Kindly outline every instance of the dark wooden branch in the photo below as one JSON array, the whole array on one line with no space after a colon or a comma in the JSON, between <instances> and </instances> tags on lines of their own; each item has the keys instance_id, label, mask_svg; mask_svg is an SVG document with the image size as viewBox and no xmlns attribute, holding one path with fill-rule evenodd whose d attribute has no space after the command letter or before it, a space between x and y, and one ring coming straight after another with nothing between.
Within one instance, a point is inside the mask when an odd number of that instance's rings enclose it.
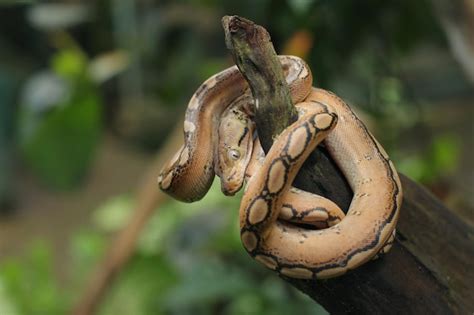
<instances>
[{"instance_id":1,"label":"dark wooden branch","mask_svg":"<svg viewBox=\"0 0 474 315\"><path fill-rule=\"evenodd\" d=\"M297 113L292 103L288 87L285 80L280 62L278 60L268 32L262 27L246 19L236 16L227 16L222 19L226 40L226 44L242 74L249 83L255 102L258 106L256 117L257 132L263 148L266 153L273 143L273 139L283 131L286 127L297 119ZM322 147L318 147L310 156L302 168L294 182L296 187L323 195L337 203L342 209L347 210L352 196L352 192L345 179L336 165L331 159L329 155Z\"/></svg>"},{"instance_id":2,"label":"dark wooden branch","mask_svg":"<svg viewBox=\"0 0 474 315\"><path fill-rule=\"evenodd\" d=\"M398 227L399 235L391 251L384 258L369 263L342 277L319 282L289 281L294 285L320 303L332 314L360 313L417 314L469 314L474 310L474 273L471 268L474 257L473 228L469 226L444 206L428 191L405 176L401 175L403 189L405 194Z\"/></svg>"},{"instance_id":3,"label":"dark wooden branch","mask_svg":"<svg viewBox=\"0 0 474 315\"><path fill-rule=\"evenodd\" d=\"M406 177L402 176L402 185L405 193L398 230L399 234L393 248L385 257L368 263L344 276L324 281L305 281L283 278L288 282L320 303L332 314L345 314L349 313L372 314L386 313L391 314L441 314L472 313L474 309L474 274L470 265L474 260L473 229L454 215L427 191ZM268 151L274 137L296 118L282 73L267 31L250 21L237 16L223 17L227 46L230 50L236 63L249 84L258 107L256 117L257 130L264 149ZM299 175L295 185L303 189L323 195L333 200L346 210L352 198L352 193L337 167L323 150L319 149L308 160Z\"/></svg>"},{"instance_id":4,"label":"dark wooden branch","mask_svg":"<svg viewBox=\"0 0 474 315\"><path fill-rule=\"evenodd\" d=\"M254 99L265 103L259 103L256 119L259 125L263 127L267 127L271 124L272 128L262 128L259 131L259 137L263 148L267 153L273 142L273 138L283 131L286 127L297 119L297 112L292 103L289 91L285 79L282 68L272 44L268 33L263 27L259 26L248 20L237 17L223 17L223 23L226 34L226 44L228 48L234 52L232 55L236 64L243 75L249 83Z\"/></svg>"}]
</instances>

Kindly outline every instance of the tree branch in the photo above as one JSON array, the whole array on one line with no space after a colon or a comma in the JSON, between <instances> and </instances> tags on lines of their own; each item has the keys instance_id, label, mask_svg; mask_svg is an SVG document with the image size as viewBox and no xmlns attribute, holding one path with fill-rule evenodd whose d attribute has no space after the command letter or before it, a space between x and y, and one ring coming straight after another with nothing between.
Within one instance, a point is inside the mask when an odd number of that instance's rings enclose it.
<instances>
[{"instance_id":1,"label":"tree branch","mask_svg":"<svg viewBox=\"0 0 474 315\"><path fill-rule=\"evenodd\" d=\"M297 119L297 113L292 103L289 90L279 61L268 33L264 28L246 19L236 16L225 16L222 21L226 37L226 44L242 74L249 83L255 102L258 106L256 113L256 123L258 135L265 153L269 150L275 137L281 133L285 128ZM303 166L295 180L294 185L299 188L317 193L330 199L340 206L343 210L347 210L352 198L352 192L344 177L337 166L331 159L328 153L319 145L318 147L310 156Z\"/></svg>"}]
</instances>

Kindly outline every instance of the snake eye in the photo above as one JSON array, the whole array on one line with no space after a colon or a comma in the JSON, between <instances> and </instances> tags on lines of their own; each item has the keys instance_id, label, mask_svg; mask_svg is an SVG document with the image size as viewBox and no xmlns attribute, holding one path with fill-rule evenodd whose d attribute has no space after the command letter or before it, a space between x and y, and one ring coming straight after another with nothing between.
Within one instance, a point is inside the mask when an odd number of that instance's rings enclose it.
<instances>
[{"instance_id":1,"label":"snake eye","mask_svg":"<svg viewBox=\"0 0 474 315\"><path fill-rule=\"evenodd\" d=\"M238 160L240 157L241 156L239 151L234 149L233 149L228 152L228 154L230 159L234 160Z\"/></svg>"}]
</instances>

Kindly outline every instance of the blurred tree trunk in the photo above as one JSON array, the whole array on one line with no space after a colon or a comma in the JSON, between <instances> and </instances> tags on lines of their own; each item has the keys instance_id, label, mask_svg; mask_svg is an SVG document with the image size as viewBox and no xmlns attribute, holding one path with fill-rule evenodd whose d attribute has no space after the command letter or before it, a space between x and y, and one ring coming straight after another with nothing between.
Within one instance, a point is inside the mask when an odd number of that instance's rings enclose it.
<instances>
[{"instance_id":1,"label":"blurred tree trunk","mask_svg":"<svg viewBox=\"0 0 474 315\"><path fill-rule=\"evenodd\" d=\"M474 0L431 0L432 3L435 9L435 13L440 21L446 35L453 54L463 69L472 84L474 84Z\"/></svg>"},{"instance_id":2,"label":"blurred tree trunk","mask_svg":"<svg viewBox=\"0 0 474 315\"><path fill-rule=\"evenodd\" d=\"M8 213L12 211L11 199L13 198L11 185L13 161L14 133L14 123L15 119L14 110L15 109L14 102L15 85L12 79L3 74L8 74L8 68L7 71L3 73L0 72L0 215Z\"/></svg>"}]
</instances>

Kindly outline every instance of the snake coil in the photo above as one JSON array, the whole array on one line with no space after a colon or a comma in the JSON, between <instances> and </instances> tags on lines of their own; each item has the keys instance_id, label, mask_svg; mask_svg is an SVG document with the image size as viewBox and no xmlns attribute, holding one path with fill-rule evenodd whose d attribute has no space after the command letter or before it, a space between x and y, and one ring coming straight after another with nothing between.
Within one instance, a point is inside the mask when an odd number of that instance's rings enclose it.
<instances>
[{"instance_id":1,"label":"snake coil","mask_svg":"<svg viewBox=\"0 0 474 315\"><path fill-rule=\"evenodd\" d=\"M283 131L277 138L266 156L253 136L254 130L252 103L247 84L235 66L227 69L206 80L193 95L186 111L184 127L184 145L164 167L160 173L158 180L161 189L177 199L188 202L199 200L206 194L216 173L220 176L224 193L231 195L241 188L246 178L247 187L242 199L240 209L240 227L243 246L252 257L269 268L285 276L304 279L313 279L335 277L355 268L389 250L394 238L402 197L401 184L393 164L384 150L346 103L335 95L325 90L312 88L311 72L305 62L299 58L291 56L279 56L283 67L293 100L299 112L299 119ZM322 197L292 188L291 184L302 164L319 143L324 142L328 151L346 178L354 194L346 216L333 202ZM295 223L312 224L316 229L306 229Z\"/></svg>"}]
</instances>

